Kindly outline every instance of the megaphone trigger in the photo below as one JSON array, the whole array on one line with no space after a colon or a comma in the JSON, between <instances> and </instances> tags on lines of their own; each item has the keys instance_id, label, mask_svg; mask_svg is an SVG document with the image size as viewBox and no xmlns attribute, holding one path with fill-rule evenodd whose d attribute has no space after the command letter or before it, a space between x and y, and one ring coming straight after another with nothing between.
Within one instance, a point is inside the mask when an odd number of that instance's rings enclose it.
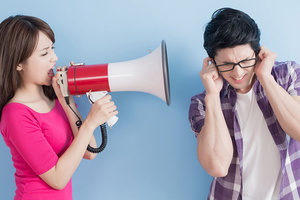
<instances>
[{"instance_id":1,"label":"megaphone trigger","mask_svg":"<svg viewBox=\"0 0 300 200\"><path fill-rule=\"evenodd\" d=\"M94 103L91 98L91 89L88 94L88 98L90 102L90 103Z\"/></svg>"},{"instance_id":2,"label":"megaphone trigger","mask_svg":"<svg viewBox=\"0 0 300 200\"><path fill-rule=\"evenodd\" d=\"M106 91L100 91L92 92L92 90L91 90L87 93L86 94L87 96L91 104L92 104L96 101L104 97L108 92Z\"/></svg>"}]
</instances>

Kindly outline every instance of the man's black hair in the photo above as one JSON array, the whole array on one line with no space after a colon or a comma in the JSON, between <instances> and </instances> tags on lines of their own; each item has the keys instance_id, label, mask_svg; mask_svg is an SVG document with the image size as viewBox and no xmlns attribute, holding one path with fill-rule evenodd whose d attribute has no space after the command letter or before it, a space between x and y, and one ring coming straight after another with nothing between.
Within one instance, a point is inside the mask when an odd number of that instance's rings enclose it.
<instances>
[{"instance_id":1,"label":"man's black hair","mask_svg":"<svg viewBox=\"0 0 300 200\"><path fill-rule=\"evenodd\" d=\"M211 18L211 20L206 26L204 34L204 47L207 52L209 57L212 58L216 57L217 50L224 48L230 48L234 47L238 45L250 44L256 55L259 53L260 47L260 31L256 23L250 16L243 12L235 9L229 8L221 8L214 12Z\"/></svg>"}]
</instances>

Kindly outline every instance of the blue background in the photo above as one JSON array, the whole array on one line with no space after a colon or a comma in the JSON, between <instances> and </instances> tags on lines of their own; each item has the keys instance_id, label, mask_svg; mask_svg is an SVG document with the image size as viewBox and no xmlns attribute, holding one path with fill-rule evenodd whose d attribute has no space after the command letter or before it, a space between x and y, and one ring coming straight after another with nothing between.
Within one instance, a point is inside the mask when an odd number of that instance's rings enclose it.
<instances>
[{"instance_id":1,"label":"blue background","mask_svg":"<svg viewBox=\"0 0 300 200\"><path fill-rule=\"evenodd\" d=\"M75 200L90 199L121 200L193 200L206 198L212 178L206 173L198 162L196 154L196 141L187 119L190 100L191 96L203 91L203 86L198 75L202 67L202 61L207 55L203 48L203 33L205 24L210 20L211 15L216 9L227 6L243 10L255 19L261 30L261 44L278 53L278 60L294 60L300 62L300 26L300 1L296 0L275 1L247 0L242 1L232 0L185 0L181 1L171 0L111 0L107 1L91 0L82 1L60 0L45 1L35 0L18 1L14 0L6 1L2 0L0 10L0 21L11 15L19 14L32 15L43 19L51 26L56 35L56 52L59 59L57 65L66 65L71 61L89 64L118 62L136 59L148 54L148 50L153 50L160 45L161 40L165 40L167 45L171 92L171 106L167 106L161 99L149 94L137 92L115 92L111 94L118 108L119 121L108 133L108 144L105 150L92 161L83 160L73 177L73 195ZM0 143L0 199L12 199L15 192L14 171L9 150L1 138ZM90 107L86 97L75 98L80 111L85 118ZM99 129L94 134L99 135Z\"/></svg>"}]
</instances>

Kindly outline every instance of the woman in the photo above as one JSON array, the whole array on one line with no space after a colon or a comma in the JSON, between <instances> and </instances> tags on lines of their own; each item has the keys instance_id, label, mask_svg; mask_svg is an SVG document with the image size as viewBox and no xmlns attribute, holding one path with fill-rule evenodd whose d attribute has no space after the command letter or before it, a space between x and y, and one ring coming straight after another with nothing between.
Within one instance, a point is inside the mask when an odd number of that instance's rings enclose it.
<instances>
[{"instance_id":1,"label":"woman","mask_svg":"<svg viewBox=\"0 0 300 200\"><path fill-rule=\"evenodd\" d=\"M93 104L87 117L79 130L76 124L77 118L65 102L58 85L58 72L55 76L53 71L57 60L53 45L55 41L54 34L49 25L40 19L29 16L18 15L5 19L0 25L0 89L1 93L0 100L0 130L5 142L10 149L14 166L16 168L15 181L17 186L15 199L72 199L72 191L71 178L82 159L93 159L96 155L87 151L87 145L96 146L93 130L118 113L114 104L108 95ZM70 97L70 106L78 113L72 97ZM57 71L67 69L57 67Z\"/></svg>"}]
</instances>

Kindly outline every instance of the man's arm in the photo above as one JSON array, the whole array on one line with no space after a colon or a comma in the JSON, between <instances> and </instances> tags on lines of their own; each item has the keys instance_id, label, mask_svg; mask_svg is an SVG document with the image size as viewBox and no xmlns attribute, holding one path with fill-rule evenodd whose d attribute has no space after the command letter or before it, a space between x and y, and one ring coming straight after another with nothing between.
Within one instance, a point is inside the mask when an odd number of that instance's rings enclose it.
<instances>
[{"instance_id":1,"label":"man's arm","mask_svg":"<svg viewBox=\"0 0 300 200\"><path fill-rule=\"evenodd\" d=\"M256 67L255 72L259 81L264 89L275 115L279 122L283 130L291 137L300 142L300 96L292 96L279 85L271 74L271 70L277 56L275 53L267 49L266 47L262 46L260 52L258 56L260 61Z\"/></svg>"},{"instance_id":2,"label":"man's arm","mask_svg":"<svg viewBox=\"0 0 300 200\"><path fill-rule=\"evenodd\" d=\"M222 177L227 175L228 171L233 155L233 149L231 137L222 112L219 94L223 84L223 81L216 68L211 62L211 58L206 58L203 62L203 67L200 76L202 80L204 86L206 90L206 98L205 96L206 109L205 120L204 125L201 130L197 137L197 152L198 158L200 163L203 167L211 176L218 177Z\"/></svg>"}]
</instances>

